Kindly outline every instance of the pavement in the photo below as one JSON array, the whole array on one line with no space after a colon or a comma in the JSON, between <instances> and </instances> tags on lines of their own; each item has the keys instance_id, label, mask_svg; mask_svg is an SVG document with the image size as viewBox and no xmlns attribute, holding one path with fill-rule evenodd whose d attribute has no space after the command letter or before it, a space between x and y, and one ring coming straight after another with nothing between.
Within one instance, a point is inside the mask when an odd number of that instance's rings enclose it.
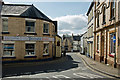
<instances>
[{"instance_id":1,"label":"pavement","mask_svg":"<svg viewBox=\"0 0 120 80\"><path fill-rule=\"evenodd\" d=\"M80 56L87 66L94 70L103 74L107 75L120 79L120 69L116 68L114 68L111 66L110 65L98 62L86 56L79 53L76 54L79 56Z\"/></svg>"}]
</instances>

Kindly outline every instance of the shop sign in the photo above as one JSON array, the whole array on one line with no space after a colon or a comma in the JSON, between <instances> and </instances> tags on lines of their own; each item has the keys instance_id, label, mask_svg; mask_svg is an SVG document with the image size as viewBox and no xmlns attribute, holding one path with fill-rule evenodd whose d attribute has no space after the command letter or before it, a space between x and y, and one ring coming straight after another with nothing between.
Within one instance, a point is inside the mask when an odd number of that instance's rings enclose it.
<instances>
[{"instance_id":1,"label":"shop sign","mask_svg":"<svg viewBox=\"0 0 120 80\"><path fill-rule=\"evenodd\" d=\"M54 41L54 38L44 37L16 37L8 36L4 36L3 40L8 41Z\"/></svg>"}]
</instances>

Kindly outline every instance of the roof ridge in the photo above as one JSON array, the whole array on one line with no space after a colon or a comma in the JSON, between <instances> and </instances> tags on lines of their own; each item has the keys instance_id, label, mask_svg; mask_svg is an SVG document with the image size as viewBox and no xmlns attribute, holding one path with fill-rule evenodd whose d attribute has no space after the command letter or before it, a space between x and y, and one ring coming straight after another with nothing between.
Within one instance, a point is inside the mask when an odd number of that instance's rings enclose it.
<instances>
[{"instance_id":1,"label":"roof ridge","mask_svg":"<svg viewBox=\"0 0 120 80\"><path fill-rule=\"evenodd\" d=\"M31 4L2 4L4 5L15 6L33 6L33 4L29 5Z\"/></svg>"}]
</instances>

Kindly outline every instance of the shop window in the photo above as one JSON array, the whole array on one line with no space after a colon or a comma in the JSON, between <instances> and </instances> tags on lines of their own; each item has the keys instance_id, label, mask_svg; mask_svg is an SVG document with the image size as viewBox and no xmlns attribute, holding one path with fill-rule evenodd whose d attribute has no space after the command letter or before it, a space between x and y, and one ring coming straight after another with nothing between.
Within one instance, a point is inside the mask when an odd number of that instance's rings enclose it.
<instances>
[{"instance_id":1,"label":"shop window","mask_svg":"<svg viewBox=\"0 0 120 80\"><path fill-rule=\"evenodd\" d=\"M2 23L3 29L2 30L3 32L7 32L8 30L8 19L2 19Z\"/></svg>"},{"instance_id":2,"label":"shop window","mask_svg":"<svg viewBox=\"0 0 120 80\"><path fill-rule=\"evenodd\" d=\"M45 44L44 45L43 55L49 55L49 44L47 43Z\"/></svg>"},{"instance_id":3,"label":"shop window","mask_svg":"<svg viewBox=\"0 0 120 80\"><path fill-rule=\"evenodd\" d=\"M115 54L115 43L113 42L113 38L115 35L115 33L111 33L110 36L110 54L113 55Z\"/></svg>"},{"instance_id":4,"label":"shop window","mask_svg":"<svg viewBox=\"0 0 120 80\"><path fill-rule=\"evenodd\" d=\"M3 44L3 56L14 56L14 44Z\"/></svg>"},{"instance_id":5,"label":"shop window","mask_svg":"<svg viewBox=\"0 0 120 80\"><path fill-rule=\"evenodd\" d=\"M35 44L26 44L26 55L35 55Z\"/></svg>"},{"instance_id":6,"label":"shop window","mask_svg":"<svg viewBox=\"0 0 120 80\"><path fill-rule=\"evenodd\" d=\"M26 21L26 32L35 32L35 22L33 21Z\"/></svg>"},{"instance_id":7,"label":"shop window","mask_svg":"<svg viewBox=\"0 0 120 80\"><path fill-rule=\"evenodd\" d=\"M111 9L110 13L111 13L110 17L112 20L115 16L115 1L113 0L111 2Z\"/></svg>"},{"instance_id":8,"label":"shop window","mask_svg":"<svg viewBox=\"0 0 120 80\"><path fill-rule=\"evenodd\" d=\"M49 33L49 23L44 23L43 28L43 33Z\"/></svg>"},{"instance_id":9,"label":"shop window","mask_svg":"<svg viewBox=\"0 0 120 80\"><path fill-rule=\"evenodd\" d=\"M97 36L97 51L99 51L99 36Z\"/></svg>"}]
</instances>

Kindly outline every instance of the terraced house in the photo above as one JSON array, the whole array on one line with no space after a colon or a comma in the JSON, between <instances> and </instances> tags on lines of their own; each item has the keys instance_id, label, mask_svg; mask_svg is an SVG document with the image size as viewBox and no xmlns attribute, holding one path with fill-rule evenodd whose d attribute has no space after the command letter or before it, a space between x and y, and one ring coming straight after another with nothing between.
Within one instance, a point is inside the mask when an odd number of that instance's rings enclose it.
<instances>
[{"instance_id":1,"label":"terraced house","mask_svg":"<svg viewBox=\"0 0 120 80\"><path fill-rule=\"evenodd\" d=\"M55 37L57 33L57 26L56 21L53 21L50 19L39 10L33 5L14 4L3 4L2 9L2 29L1 27L2 33L2 42L3 50L2 58L3 62L8 61L17 61L24 60L22 61L31 60L35 60L52 59L55 55Z\"/></svg>"},{"instance_id":2,"label":"terraced house","mask_svg":"<svg viewBox=\"0 0 120 80\"><path fill-rule=\"evenodd\" d=\"M88 24L87 24L88 26L88 30L87 43L88 46L86 47L88 47L87 54L90 58L94 58L93 49L93 44L94 36L93 32L94 28L94 17L95 19L94 14L94 2L92 2L89 8L87 13L88 19Z\"/></svg>"},{"instance_id":3,"label":"terraced house","mask_svg":"<svg viewBox=\"0 0 120 80\"><path fill-rule=\"evenodd\" d=\"M109 64L115 67L116 65L117 67L120 63L120 53L119 49L120 49L118 40L120 37L119 38L120 31L119 33L120 23L120 2L119 0L115 0L107 1L108 0L103 1L99 0L94 0L96 1L95 4L95 18L94 35L94 48L95 48L94 52L95 56L95 60L102 62L106 63L104 64Z\"/></svg>"}]
</instances>

